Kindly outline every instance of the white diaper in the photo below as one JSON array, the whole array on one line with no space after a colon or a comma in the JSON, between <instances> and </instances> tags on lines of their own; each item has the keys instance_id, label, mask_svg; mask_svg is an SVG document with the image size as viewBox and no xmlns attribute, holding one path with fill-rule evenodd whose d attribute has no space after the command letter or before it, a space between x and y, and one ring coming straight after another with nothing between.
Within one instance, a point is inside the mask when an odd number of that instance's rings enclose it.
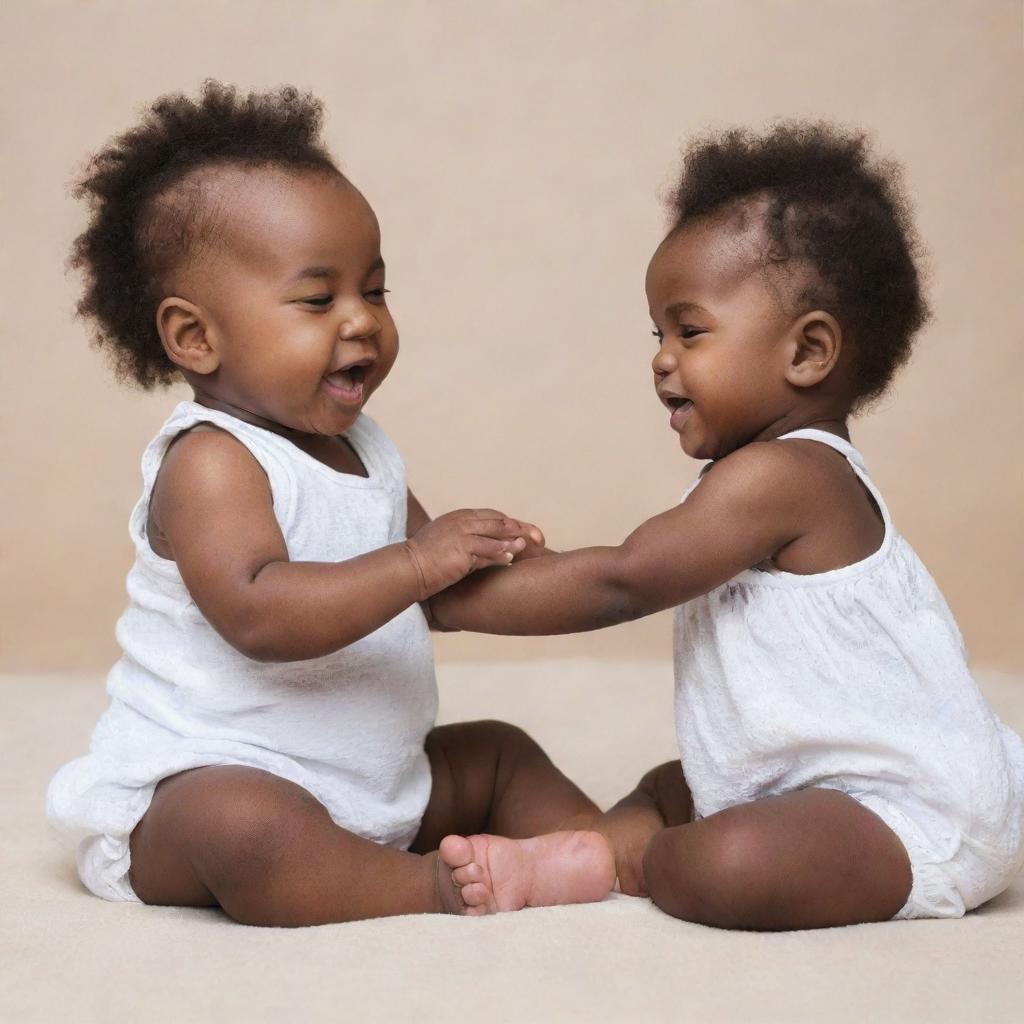
<instances>
[{"instance_id":1,"label":"white diaper","mask_svg":"<svg viewBox=\"0 0 1024 1024\"><path fill-rule=\"evenodd\" d=\"M839 779L817 786L843 792L876 814L898 837L907 851L912 869L912 887L905 905L894 915L894 919L931 918L958 918L1003 891L1024 864L1024 850L1001 850L987 846L964 834L950 818L918 801L911 792L882 782L865 789L862 780L849 782Z\"/></svg>"}]
</instances>

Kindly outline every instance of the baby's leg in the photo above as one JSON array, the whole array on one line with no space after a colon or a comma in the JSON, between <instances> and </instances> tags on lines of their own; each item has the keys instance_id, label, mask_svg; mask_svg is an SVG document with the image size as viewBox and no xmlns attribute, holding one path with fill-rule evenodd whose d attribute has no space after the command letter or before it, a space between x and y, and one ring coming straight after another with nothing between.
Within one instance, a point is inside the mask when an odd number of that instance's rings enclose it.
<instances>
[{"instance_id":1,"label":"baby's leg","mask_svg":"<svg viewBox=\"0 0 1024 1024\"><path fill-rule=\"evenodd\" d=\"M463 912L463 903L437 853L421 856L377 845L335 825L323 806L303 788L267 772L240 766L212 766L187 771L162 781L145 816L132 834L130 880L138 897L148 904L187 906L220 906L236 921L254 925L301 926L421 912Z\"/></svg>"},{"instance_id":2,"label":"baby's leg","mask_svg":"<svg viewBox=\"0 0 1024 1024\"><path fill-rule=\"evenodd\" d=\"M733 807L701 820L661 831L650 840L644 860L644 874L652 899L664 911L682 919L724 928L782 930L824 927L888 920L902 908L909 894L912 878L909 858L900 840L875 814L845 794L832 790L810 788Z\"/></svg>"},{"instance_id":3,"label":"baby's leg","mask_svg":"<svg viewBox=\"0 0 1024 1024\"><path fill-rule=\"evenodd\" d=\"M614 863L606 840L589 829L600 816L599 808L556 768L541 748L521 729L499 722L475 722L439 727L429 735L426 746L433 772L432 799L413 849L423 852L437 848L460 890L468 913L475 914L568 903L590 902L605 897L614 882Z\"/></svg>"},{"instance_id":4,"label":"baby's leg","mask_svg":"<svg viewBox=\"0 0 1024 1024\"><path fill-rule=\"evenodd\" d=\"M648 895L643 873L643 859L648 845L654 835L668 827L681 825L691 821L693 809L692 798L679 761L675 760L652 769L643 776L636 788L599 819L593 827L607 838L614 852L620 891L628 895L643 896Z\"/></svg>"}]
</instances>

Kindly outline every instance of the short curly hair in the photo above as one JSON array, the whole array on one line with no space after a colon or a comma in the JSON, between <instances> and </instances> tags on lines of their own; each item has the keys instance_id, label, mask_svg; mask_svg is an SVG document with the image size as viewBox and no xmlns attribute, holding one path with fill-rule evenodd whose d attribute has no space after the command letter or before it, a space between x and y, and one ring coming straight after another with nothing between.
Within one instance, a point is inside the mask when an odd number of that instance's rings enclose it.
<instances>
[{"instance_id":1,"label":"short curly hair","mask_svg":"<svg viewBox=\"0 0 1024 1024\"><path fill-rule=\"evenodd\" d=\"M168 273L215 241L216 225L204 199L202 171L227 166L272 166L294 171L342 175L319 137L324 114L321 101L290 86L240 96L235 87L207 79L196 101L180 93L161 96L146 109L140 123L112 140L90 160L71 193L88 201L92 215L86 230L74 240L68 267L82 271L85 287L76 312L94 324L93 343L108 353L120 380L148 389L172 383L178 370L164 352L154 319Z\"/></svg>"},{"instance_id":2,"label":"short curly hair","mask_svg":"<svg viewBox=\"0 0 1024 1024\"><path fill-rule=\"evenodd\" d=\"M866 134L824 122L786 121L758 134L739 127L711 133L692 141L685 151L681 178L670 200L675 229L699 217L716 214L763 196L767 201L762 217L768 241L762 257L765 267L796 260L811 268L794 300L805 310L821 308L833 313L852 339L854 352L852 412L861 410L884 393L898 368L908 360L913 337L930 316L922 291L922 255L898 165L871 157Z\"/></svg>"}]
</instances>

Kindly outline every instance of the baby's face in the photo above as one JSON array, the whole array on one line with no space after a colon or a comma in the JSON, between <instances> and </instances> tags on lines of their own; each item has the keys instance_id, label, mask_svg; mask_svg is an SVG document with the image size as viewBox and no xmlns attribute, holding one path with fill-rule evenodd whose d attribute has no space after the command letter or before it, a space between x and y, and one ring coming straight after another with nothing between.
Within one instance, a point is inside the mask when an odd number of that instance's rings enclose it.
<instances>
[{"instance_id":1,"label":"baby's face","mask_svg":"<svg viewBox=\"0 0 1024 1024\"><path fill-rule=\"evenodd\" d=\"M761 436L771 436L771 426L786 414L793 399L783 377L788 356L784 344L785 332L791 321L768 285L758 260L759 227L741 229L723 220L703 217L673 232L661 244L649 264L646 283L650 312L660 344L652 364L658 396L670 411L670 425L679 435L682 449L694 459L716 459Z\"/></svg>"},{"instance_id":2,"label":"baby's face","mask_svg":"<svg viewBox=\"0 0 1024 1024\"><path fill-rule=\"evenodd\" d=\"M389 373L398 352L397 330L385 303L385 273L376 218L362 195L344 179L317 173L289 173L276 169L229 168L218 172L215 210L221 233L208 253L186 277L190 300L202 306L220 362L213 373L188 378L195 388L258 419L307 434L338 435L350 427L368 398Z\"/></svg>"}]
</instances>

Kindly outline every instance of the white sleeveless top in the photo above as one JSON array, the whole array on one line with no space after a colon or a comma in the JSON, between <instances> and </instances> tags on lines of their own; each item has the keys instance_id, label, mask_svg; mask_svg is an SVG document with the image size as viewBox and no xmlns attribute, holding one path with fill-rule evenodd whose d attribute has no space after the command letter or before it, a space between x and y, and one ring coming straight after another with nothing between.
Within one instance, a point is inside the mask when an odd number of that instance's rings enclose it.
<instances>
[{"instance_id":1,"label":"white sleeveless top","mask_svg":"<svg viewBox=\"0 0 1024 1024\"><path fill-rule=\"evenodd\" d=\"M150 495L165 452L176 435L202 421L220 427L242 442L268 475L276 515L292 561L340 562L406 538L407 487L402 459L387 435L364 413L346 434L368 473L368 478L336 472L275 433L187 400L178 405L142 457L143 492L128 525L137 557L127 579L129 605L117 623L117 637L124 654L107 677L112 704L95 729L89 754L65 767L50 786L50 816L58 830L80 845L100 838L107 851L85 884L102 895L131 898L118 871L127 868L127 836L145 811L157 782L167 775L205 764L241 764L264 769L302 785L322 802L338 824L374 841L405 847L414 838L430 792L430 772L423 742L436 717L437 695L428 625L416 603L369 635L327 656L287 663L261 663L244 656L219 636L193 601L174 562L155 554L146 535Z\"/></svg>"},{"instance_id":2,"label":"white sleeveless top","mask_svg":"<svg viewBox=\"0 0 1024 1024\"><path fill-rule=\"evenodd\" d=\"M814 575L793 575L770 566L746 570L718 588L677 608L675 616L676 725L683 765L698 816L706 816L729 806L810 786L906 795L945 815L963 834L1011 859L1020 857L1024 819L1024 742L997 718L980 693L968 669L962 636L935 582L904 538L895 529L884 501L866 473L862 457L852 444L828 432L803 428L777 439L804 438L822 442L843 454L877 503L886 527L881 547L862 562Z\"/></svg>"}]
</instances>

